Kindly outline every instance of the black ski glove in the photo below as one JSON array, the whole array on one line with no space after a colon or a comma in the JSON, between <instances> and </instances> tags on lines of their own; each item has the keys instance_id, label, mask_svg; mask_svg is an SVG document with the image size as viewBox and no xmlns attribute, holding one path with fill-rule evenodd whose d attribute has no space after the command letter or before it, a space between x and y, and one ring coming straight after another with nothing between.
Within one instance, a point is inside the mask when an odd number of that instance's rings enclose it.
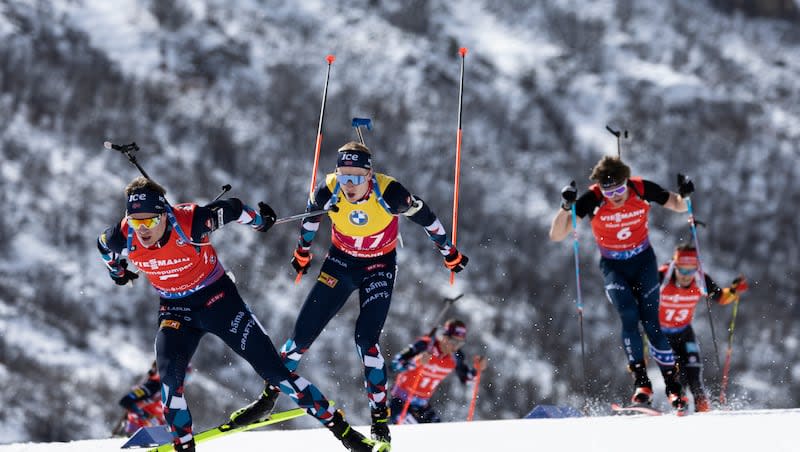
<instances>
[{"instance_id":1,"label":"black ski glove","mask_svg":"<svg viewBox=\"0 0 800 452\"><path fill-rule=\"evenodd\" d=\"M128 264L125 259L121 259L117 264L116 269L110 269L109 274L112 279L117 285L124 286L130 281L137 279L139 275L126 269Z\"/></svg>"},{"instance_id":2,"label":"black ski glove","mask_svg":"<svg viewBox=\"0 0 800 452\"><path fill-rule=\"evenodd\" d=\"M572 181L569 185L565 186L561 191L561 195L562 199L561 204L561 208L566 211L570 211L577 199L577 193L576 182Z\"/></svg>"},{"instance_id":3,"label":"black ski glove","mask_svg":"<svg viewBox=\"0 0 800 452\"><path fill-rule=\"evenodd\" d=\"M679 173L677 176L678 192L682 198L686 198L691 196L694 191L694 185L692 181L689 177Z\"/></svg>"},{"instance_id":4,"label":"black ski glove","mask_svg":"<svg viewBox=\"0 0 800 452\"><path fill-rule=\"evenodd\" d=\"M253 225L253 228L260 232L265 232L271 228L274 224L277 218L276 214L272 208L267 204L263 202L258 203L259 210L259 214L261 218L260 223Z\"/></svg>"},{"instance_id":5,"label":"black ski glove","mask_svg":"<svg viewBox=\"0 0 800 452\"><path fill-rule=\"evenodd\" d=\"M138 406L136 396L132 391L119 400L118 404L127 410L134 412L141 416L145 414L142 409Z\"/></svg>"}]
</instances>

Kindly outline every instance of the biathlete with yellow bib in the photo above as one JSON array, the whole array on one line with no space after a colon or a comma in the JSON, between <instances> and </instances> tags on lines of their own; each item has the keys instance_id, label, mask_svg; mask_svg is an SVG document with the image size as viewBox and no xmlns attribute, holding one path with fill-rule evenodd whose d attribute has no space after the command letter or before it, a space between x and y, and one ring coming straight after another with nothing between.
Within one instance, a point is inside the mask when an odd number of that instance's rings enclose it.
<instances>
[{"instance_id":1,"label":"biathlete with yellow bib","mask_svg":"<svg viewBox=\"0 0 800 452\"><path fill-rule=\"evenodd\" d=\"M379 346L379 338L389 309L396 273L396 249L401 215L422 226L443 257L445 266L451 271L460 272L469 260L451 243L441 222L422 199L412 194L401 184L390 176L373 172L371 151L359 142L348 142L338 150L337 169L320 183L308 204L307 212L326 209L332 224L332 245L322 265L317 281L302 306L292 336L281 348L281 354L288 369L296 369L303 355L352 293L358 289L360 311L355 328L355 343L364 367L365 386L372 414L372 438L388 442L390 438L388 426L389 412L387 405L387 368ZM312 258L310 248L321 221L322 215L303 220L298 246L290 263L299 274L308 272Z\"/></svg>"}]
</instances>

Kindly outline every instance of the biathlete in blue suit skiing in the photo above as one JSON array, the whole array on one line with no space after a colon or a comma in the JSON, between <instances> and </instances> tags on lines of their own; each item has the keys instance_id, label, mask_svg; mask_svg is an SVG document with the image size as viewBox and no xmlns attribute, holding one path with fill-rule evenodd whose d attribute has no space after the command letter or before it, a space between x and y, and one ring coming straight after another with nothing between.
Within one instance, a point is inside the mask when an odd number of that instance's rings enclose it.
<instances>
[{"instance_id":1,"label":"biathlete in blue suit skiing","mask_svg":"<svg viewBox=\"0 0 800 452\"><path fill-rule=\"evenodd\" d=\"M165 418L172 434L175 451L191 452L195 450L191 415L184 394L185 371L201 339L207 332L216 335L238 354L248 361L263 379L271 383L324 425L350 450L370 451L374 442L352 429L343 416L314 385L286 368L268 335L240 296L234 283L227 275L210 241L211 233L226 224L236 222L249 225L257 231L266 232L275 222L275 213L266 203L260 203L258 212L235 198L216 201L204 206L193 204L181 204L171 207L166 201L164 188L147 178L139 177L126 186L127 211L120 223L107 229L98 239L98 248L115 283L122 286L139 277L127 268L127 261L120 256L126 249L129 260L145 274L160 296L159 325L155 343L158 373L161 377L161 392ZM242 415L244 410L231 416L233 424L246 424L256 419Z\"/></svg>"},{"instance_id":2,"label":"biathlete in blue suit skiing","mask_svg":"<svg viewBox=\"0 0 800 452\"><path fill-rule=\"evenodd\" d=\"M659 367L665 382L667 397L674 408L681 411L686 409L686 401L679 379L674 355L667 338L659 324L659 282L657 260L649 242L648 221L650 207L653 202L676 212L687 212L686 198L694 191L693 183L687 178L680 184L679 193L669 192L657 184L639 177L631 177L631 169L617 157L605 156L596 164L589 178L596 182L578 198L575 182L563 188L561 207L551 223L550 238L554 241L564 240L572 230L571 211L573 204L578 218L589 217L593 234L601 254L600 265L603 274L606 294L617 310L622 323L622 342L628 361L628 369L633 374L635 387L632 399L634 403L650 404L652 400L652 386L646 371L643 341L639 328L641 324L650 342L650 354Z\"/></svg>"}]
</instances>

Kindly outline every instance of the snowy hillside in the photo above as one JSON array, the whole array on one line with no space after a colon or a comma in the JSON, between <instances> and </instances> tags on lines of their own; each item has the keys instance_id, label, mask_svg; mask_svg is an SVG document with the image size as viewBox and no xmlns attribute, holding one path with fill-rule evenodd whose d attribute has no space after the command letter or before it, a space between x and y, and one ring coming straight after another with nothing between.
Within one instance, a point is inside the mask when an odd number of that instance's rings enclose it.
<instances>
[{"instance_id":1,"label":"snowy hillside","mask_svg":"<svg viewBox=\"0 0 800 452\"><path fill-rule=\"evenodd\" d=\"M489 356L477 411L480 419L518 419L537 404L581 404L584 385L596 406L628 398L632 388L620 342L618 317L604 297L595 248L587 223L580 226L587 378L584 382L571 245L546 240L561 187L574 179L585 190L592 164L618 148L606 125L631 131L621 150L634 172L674 190L678 171L694 177L696 215L708 226L700 230L705 269L723 286L741 271L752 282L739 307L733 344L729 397L737 409L800 407L800 215L800 158L800 29L797 22L714 8L720 1L670 0L459 0L351 0L286 2L270 0L10 0L0 7L0 294L0 442L57 441L107 437L122 412L115 404L151 363L157 300L142 278L132 287L119 288L109 279L95 248L96 235L123 216L122 189L138 172L121 156L103 149L104 140L139 143L139 161L175 202L211 200L225 183L248 204L266 199L282 217L305 209L328 53L337 56L331 72L320 172L332 171L335 149L353 137L351 117L370 116L376 127L365 135L379 170L389 173L426 201L451 229L460 46L467 47L458 246L471 260L452 288L440 257L420 228L403 218L398 280L381 344L387 359L430 328L444 298L465 293L451 313L470 326L465 353ZM293 223L260 235L235 224L213 235L222 263L235 274L240 291L277 345L287 338L313 277L295 286L289 263L298 232ZM193 361L195 375L186 392L197 427L207 427L256 396L263 385L249 367L214 338L206 338ZM366 423L368 414L352 336L357 307L350 301L306 356L298 371L342 405L355 423ZM699 308L694 324L702 348L707 386L716 396L729 337L731 307ZM666 260L675 244L689 238L686 217L653 208L650 239L660 260ZM434 403L444 420L457 420L468 403L468 391L452 378L441 385ZM325 221L314 244L313 276L330 242ZM310 419L292 425L312 428Z\"/></svg>"},{"instance_id":2,"label":"snowy hillside","mask_svg":"<svg viewBox=\"0 0 800 452\"><path fill-rule=\"evenodd\" d=\"M480 421L395 427L392 431L394 452L450 450L466 452L505 451L539 451L612 452L627 450L646 450L650 452L672 452L676 450L742 452L762 451L789 452L797 450L797 439L788 433L800 420L800 410L761 410L734 412L715 412L678 418L671 415L658 417L610 417L534 420ZM320 450L331 451L344 450L324 428L310 430L278 431L244 433L205 443L197 447L204 452L283 450ZM78 441L67 443L14 444L0 447L0 452L104 452L118 449L124 440L104 440ZM368 428L358 427L359 431L366 432Z\"/></svg>"}]
</instances>

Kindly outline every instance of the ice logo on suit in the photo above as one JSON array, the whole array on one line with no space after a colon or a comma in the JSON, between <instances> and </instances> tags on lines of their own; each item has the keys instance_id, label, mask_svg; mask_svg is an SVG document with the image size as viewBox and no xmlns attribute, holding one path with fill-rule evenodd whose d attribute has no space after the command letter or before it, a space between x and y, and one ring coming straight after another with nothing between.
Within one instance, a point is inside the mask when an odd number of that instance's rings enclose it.
<instances>
[{"instance_id":1,"label":"ice logo on suit","mask_svg":"<svg viewBox=\"0 0 800 452\"><path fill-rule=\"evenodd\" d=\"M368 221L368 215L363 211L359 210L355 210L349 214L349 219L351 223L357 226L361 226L365 225Z\"/></svg>"}]
</instances>

